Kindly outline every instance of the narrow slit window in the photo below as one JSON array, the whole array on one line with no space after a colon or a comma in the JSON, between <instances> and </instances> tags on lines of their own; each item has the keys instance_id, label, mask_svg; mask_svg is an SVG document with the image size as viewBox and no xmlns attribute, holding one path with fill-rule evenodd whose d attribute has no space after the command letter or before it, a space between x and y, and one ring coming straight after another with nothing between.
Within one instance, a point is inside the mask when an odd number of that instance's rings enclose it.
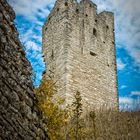
<instances>
[{"instance_id":1,"label":"narrow slit window","mask_svg":"<svg viewBox=\"0 0 140 140\"><path fill-rule=\"evenodd\" d=\"M52 58L53 60L54 57L54 53L52 49L51 59Z\"/></svg>"},{"instance_id":2,"label":"narrow slit window","mask_svg":"<svg viewBox=\"0 0 140 140\"><path fill-rule=\"evenodd\" d=\"M48 28L46 26L45 31L46 33Z\"/></svg>"},{"instance_id":3,"label":"narrow slit window","mask_svg":"<svg viewBox=\"0 0 140 140\"><path fill-rule=\"evenodd\" d=\"M93 35L96 36L97 36L97 32L95 28L93 28Z\"/></svg>"}]
</instances>

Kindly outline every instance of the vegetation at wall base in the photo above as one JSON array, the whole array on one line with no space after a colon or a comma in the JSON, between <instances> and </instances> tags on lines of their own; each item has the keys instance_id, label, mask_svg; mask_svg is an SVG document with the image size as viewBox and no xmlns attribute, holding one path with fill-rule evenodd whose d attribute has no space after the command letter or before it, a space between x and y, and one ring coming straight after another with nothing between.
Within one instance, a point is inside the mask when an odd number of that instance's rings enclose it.
<instances>
[{"instance_id":1,"label":"vegetation at wall base","mask_svg":"<svg viewBox=\"0 0 140 140\"><path fill-rule=\"evenodd\" d=\"M131 112L123 111L119 112L114 110L105 110L102 108L98 110L94 111L95 110L86 111L88 112L83 111L82 98L79 91L75 92L74 100L71 106L66 107L65 109L61 108L65 101L62 99L57 97L57 101L53 98L58 95L57 94L57 88L54 83L53 81L46 81L44 80L39 87L34 91L37 93L39 102L38 103L39 106L42 111L43 115L48 119L46 126L48 130L48 134L51 140L139 140L140 136L140 111Z\"/></svg>"}]
</instances>

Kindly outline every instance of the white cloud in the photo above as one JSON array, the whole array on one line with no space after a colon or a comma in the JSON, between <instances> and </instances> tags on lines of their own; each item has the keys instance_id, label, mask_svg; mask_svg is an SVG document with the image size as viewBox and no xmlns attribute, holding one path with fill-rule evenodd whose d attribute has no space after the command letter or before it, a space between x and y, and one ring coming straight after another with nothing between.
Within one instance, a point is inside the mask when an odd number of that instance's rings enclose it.
<instances>
[{"instance_id":1,"label":"white cloud","mask_svg":"<svg viewBox=\"0 0 140 140\"><path fill-rule=\"evenodd\" d=\"M35 20L37 15L42 16L40 17L46 18L48 16L49 12L48 8L46 7L50 5L51 5L56 1L54 0L49 1L51 0L9 0L9 2L13 7L16 12L16 14L24 16L27 18L32 20L33 19Z\"/></svg>"},{"instance_id":2,"label":"white cloud","mask_svg":"<svg viewBox=\"0 0 140 140\"><path fill-rule=\"evenodd\" d=\"M117 44L119 43L123 44L123 45L130 55L134 60L136 65L140 67L140 34L139 30L140 24L140 7L139 9L140 1L138 0L127 0L127 2L124 0L92 0L97 4L98 8L98 11L109 10L109 11L113 11L115 14L116 37L116 39ZM34 20L34 24L35 22L38 26L42 26L44 24L36 17L38 16L42 18L46 19L49 13L50 12L48 7L52 8L54 4L55 0L9 0L9 3L13 6L15 10L17 15L21 15L30 20ZM120 47L120 45L116 45L119 47ZM123 4L123 9L122 7Z\"/></svg>"},{"instance_id":3,"label":"white cloud","mask_svg":"<svg viewBox=\"0 0 140 140\"><path fill-rule=\"evenodd\" d=\"M124 89L128 87L126 85L122 85L120 88L120 89Z\"/></svg>"},{"instance_id":4,"label":"white cloud","mask_svg":"<svg viewBox=\"0 0 140 140\"><path fill-rule=\"evenodd\" d=\"M31 27L27 28L27 24L23 24L20 28L17 29L20 31L20 37L22 42L26 45L27 49L29 49L29 47L33 49L35 49L35 51L41 47L41 45L40 46L40 47L37 47L38 45L36 41L34 40L37 40L40 44L42 43L42 25L44 24L42 20L39 18L42 18L45 22L45 20L50 12L50 10L49 8L53 6L51 5L54 5L55 0L21 0L9 0L10 6L11 4L17 14L15 15L20 15L22 16L29 21L30 26Z\"/></svg>"},{"instance_id":5,"label":"white cloud","mask_svg":"<svg viewBox=\"0 0 140 140\"><path fill-rule=\"evenodd\" d=\"M133 103L133 99L129 97L121 97L120 96L119 101L120 104L124 104L131 105Z\"/></svg>"},{"instance_id":6,"label":"white cloud","mask_svg":"<svg viewBox=\"0 0 140 140\"><path fill-rule=\"evenodd\" d=\"M118 70L123 70L125 68L126 64L123 63L119 57L117 60L117 66Z\"/></svg>"},{"instance_id":7,"label":"white cloud","mask_svg":"<svg viewBox=\"0 0 140 140\"><path fill-rule=\"evenodd\" d=\"M134 106L133 105L134 100L133 102L133 98L127 97L119 97L119 103L120 107L119 105L120 110L124 110L122 111L129 110L133 110Z\"/></svg>"},{"instance_id":8,"label":"white cloud","mask_svg":"<svg viewBox=\"0 0 140 140\"><path fill-rule=\"evenodd\" d=\"M119 97L120 110L140 110L140 98L135 98L137 99L130 97Z\"/></svg>"},{"instance_id":9,"label":"white cloud","mask_svg":"<svg viewBox=\"0 0 140 140\"><path fill-rule=\"evenodd\" d=\"M26 51L32 50L37 51L41 51L41 46L37 45L35 42L31 41L27 41L25 44L26 48Z\"/></svg>"},{"instance_id":10,"label":"white cloud","mask_svg":"<svg viewBox=\"0 0 140 140\"><path fill-rule=\"evenodd\" d=\"M32 36L34 34L32 24L31 26L27 31L26 29L26 33L25 30L21 31L19 32L21 32L20 36L22 41L25 43L29 40L30 40L30 39ZM24 31L25 33L23 33ZM23 28L24 28L24 27L23 26Z\"/></svg>"},{"instance_id":11,"label":"white cloud","mask_svg":"<svg viewBox=\"0 0 140 140\"><path fill-rule=\"evenodd\" d=\"M140 0L127 0L127 2L124 0L92 0L97 4L98 8L98 12L100 12L106 10L113 11L115 14L115 22L116 42L118 47L122 46L118 44L123 44L124 48L128 51L129 55L134 59L136 65L140 67L140 16L140 10L139 6L140 4ZM27 49L32 43L32 48L36 50L38 49L38 45L35 40L37 40L41 44L42 38L41 34L42 30L43 21L39 19L41 18L45 20L49 14L50 10L54 5L55 0L9 0L9 2L13 7L16 13L16 15L20 15L24 17L29 20L32 24L30 28L25 32L24 26L26 27L26 24L22 27L18 30L20 30L20 38L21 36L23 43L24 41L27 45ZM125 68L126 64L125 64L119 59L117 60L118 64L118 68L119 70L123 70ZM38 32L35 31L36 28ZM41 45L40 46L39 48L41 48Z\"/></svg>"},{"instance_id":12,"label":"white cloud","mask_svg":"<svg viewBox=\"0 0 140 140\"><path fill-rule=\"evenodd\" d=\"M113 11L115 14L115 22L116 42L118 47L120 47L119 43L123 44L124 49L126 49L131 57L134 59L136 65L140 68L140 27L140 10L139 5L140 7L140 1L138 0L126 0L128 1L122 0L92 0L97 4L99 12L100 11L106 10ZM123 5L123 9L122 7Z\"/></svg>"},{"instance_id":13,"label":"white cloud","mask_svg":"<svg viewBox=\"0 0 140 140\"><path fill-rule=\"evenodd\" d=\"M140 96L140 91L132 91L131 94L131 96Z\"/></svg>"}]
</instances>

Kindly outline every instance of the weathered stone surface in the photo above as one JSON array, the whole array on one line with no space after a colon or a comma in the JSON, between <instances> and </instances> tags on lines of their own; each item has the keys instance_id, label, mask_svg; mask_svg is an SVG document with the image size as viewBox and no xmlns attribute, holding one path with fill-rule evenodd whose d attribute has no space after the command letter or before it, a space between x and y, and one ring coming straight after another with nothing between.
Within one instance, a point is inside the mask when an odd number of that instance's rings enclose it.
<instances>
[{"instance_id":1,"label":"weathered stone surface","mask_svg":"<svg viewBox=\"0 0 140 140\"><path fill-rule=\"evenodd\" d=\"M13 10L5 0L0 0L0 140L36 140L34 139L43 140L47 140L48 138L46 129L44 126L41 114L37 106L37 101L36 96L33 91L33 85L31 79L31 66L29 62L25 56L25 53L19 39L18 38L18 34L17 30L14 25L15 14Z\"/></svg>"},{"instance_id":2,"label":"weathered stone surface","mask_svg":"<svg viewBox=\"0 0 140 140\"><path fill-rule=\"evenodd\" d=\"M85 105L89 104L91 108L97 108L105 104L109 107L117 109L118 105L117 79L116 76L116 65L115 48L114 41L115 43L114 34L114 18L113 13L109 12L103 12L99 14L96 13L97 6L89 0L83 0L79 3L75 0L71 1L57 0L55 6L52 11L43 27L43 53L46 64L46 76L48 80L50 78L57 82L59 96L66 98L66 104L71 103L73 99L73 95L78 91L82 94L83 102Z\"/></svg>"}]
</instances>

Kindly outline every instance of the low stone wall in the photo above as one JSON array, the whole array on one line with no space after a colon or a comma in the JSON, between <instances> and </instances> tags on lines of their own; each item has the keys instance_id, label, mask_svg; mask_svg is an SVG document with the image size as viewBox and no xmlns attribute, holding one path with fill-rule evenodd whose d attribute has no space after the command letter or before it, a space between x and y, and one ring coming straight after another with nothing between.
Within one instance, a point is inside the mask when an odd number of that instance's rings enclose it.
<instances>
[{"instance_id":1,"label":"low stone wall","mask_svg":"<svg viewBox=\"0 0 140 140\"><path fill-rule=\"evenodd\" d=\"M29 62L25 56L25 53L22 45L18 37L18 33L16 28L14 24L15 14L13 10L5 0L0 0L0 140L21 140L19 139L26 140L48 140L47 132L42 119L41 113L36 105L37 101L36 97L33 91L34 88L31 79L31 70L32 72L31 66Z\"/></svg>"}]
</instances>

